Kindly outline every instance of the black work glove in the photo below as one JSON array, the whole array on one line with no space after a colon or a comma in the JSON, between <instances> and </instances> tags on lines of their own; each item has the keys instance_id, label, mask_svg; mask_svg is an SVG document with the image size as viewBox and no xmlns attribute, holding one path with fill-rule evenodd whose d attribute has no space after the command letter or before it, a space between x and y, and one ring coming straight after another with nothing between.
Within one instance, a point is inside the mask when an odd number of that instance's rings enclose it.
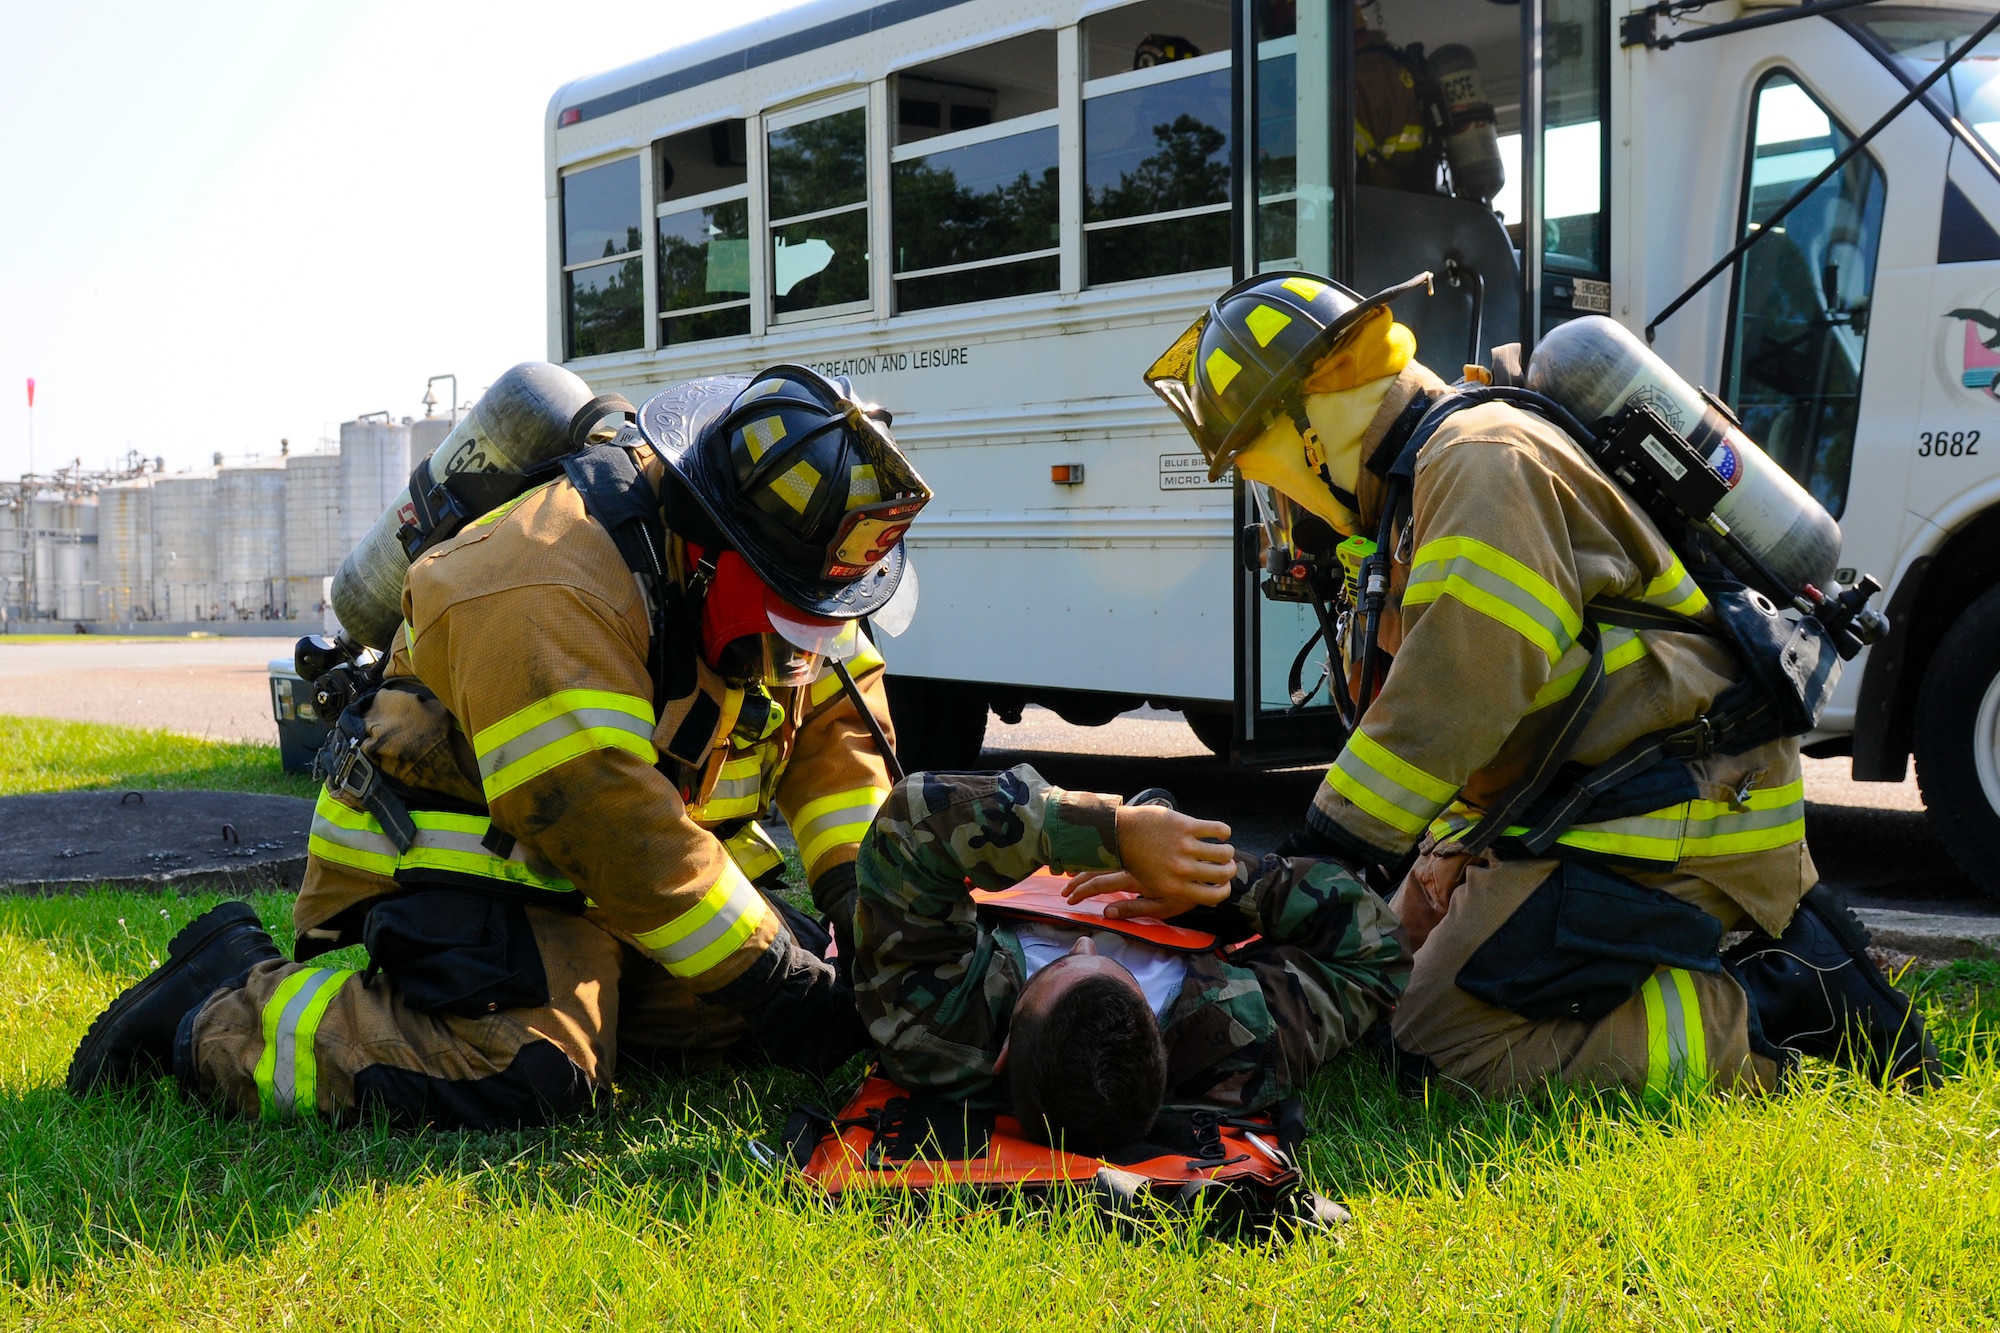
<instances>
[{"instance_id":1,"label":"black work glove","mask_svg":"<svg viewBox=\"0 0 2000 1333\"><path fill-rule=\"evenodd\" d=\"M737 1012L749 1025L748 1045L778 1065L817 1076L832 1072L868 1044L867 1032L855 1006L852 991L839 981L831 964L793 942L789 935L782 935L746 973L705 998Z\"/></svg>"},{"instance_id":2,"label":"black work glove","mask_svg":"<svg viewBox=\"0 0 2000 1333\"><path fill-rule=\"evenodd\" d=\"M1284 857L1302 856L1324 858L1337 858L1340 850L1329 838L1309 824L1302 824L1286 835L1275 848L1275 854Z\"/></svg>"}]
</instances>

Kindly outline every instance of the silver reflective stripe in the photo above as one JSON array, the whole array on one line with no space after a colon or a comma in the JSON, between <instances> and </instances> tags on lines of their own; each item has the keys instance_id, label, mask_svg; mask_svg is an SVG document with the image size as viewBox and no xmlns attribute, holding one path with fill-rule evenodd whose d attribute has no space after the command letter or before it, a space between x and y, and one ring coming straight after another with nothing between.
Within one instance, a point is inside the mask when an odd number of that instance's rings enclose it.
<instances>
[{"instance_id":1,"label":"silver reflective stripe","mask_svg":"<svg viewBox=\"0 0 2000 1333\"><path fill-rule=\"evenodd\" d=\"M654 728L651 722L619 709L586 707L563 712L479 756L479 767L483 781L490 779L503 768L569 736L597 728L609 728L625 731L650 744Z\"/></svg>"},{"instance_id":2,"label":"silver reflective stripe","mask_svg":"<svg viewBox=\"0 0 2000 1333\"><path fill-rule=\"evenodd\" d=\"M1405 594L1405 603L1431 601L1452 594L1446 585L1453 578L1512 608L1516 613L1540 627L1548 638L1540 645L1554 661L1576 641L1572 628L1528 589L1465 556L1459 555L1443 561L1423 561L1412 570ZM1459 598L1475 610L1486 611L1476 599Z\"/></svg>"},{"instance_id":3,"label":"silver reflective stripe","mask_svg":"<svg viewBox=\"0 0 2000 1333\"><path fill-rule=\"evenodd\" d=\"M399 852L394 842L384 834L364 828L345 827L316 812L310 828L310 836L350 850L388 858L392 862L398 858ZM359 815L370 823L374 823L372 816Z\"/></svg>"},{"instance_id":4,"label":"silver reflective stripe","mask_svg":"<svg viewBox=\"0 0 2000 1333\"><path fill-rule=\"evenodd\" d=\"M1668 1061L1671 1077L1684 1079L1689 1071L1689 1051L1686 1021L1679 989L1670 972L1656 976L1653 980L1659 994L1665 1019Z\"/></svg>"},{"instance_id":5,"label":"silver reflective stripe","mask_svg":"<svg viewBox=\"0 0 2000 1333\"><path fill-rule=\"evenodd\" d=\"M307 1011L314 996L328 984L344 978L348 973L332 969L320 969L294 993L280 1016L275 1038L275 1062L272 1081L275 1102L281 1114L290 1114L295 1108L297 1068L296 1036L300 1020Z\"/></svg>"}]
</instances>

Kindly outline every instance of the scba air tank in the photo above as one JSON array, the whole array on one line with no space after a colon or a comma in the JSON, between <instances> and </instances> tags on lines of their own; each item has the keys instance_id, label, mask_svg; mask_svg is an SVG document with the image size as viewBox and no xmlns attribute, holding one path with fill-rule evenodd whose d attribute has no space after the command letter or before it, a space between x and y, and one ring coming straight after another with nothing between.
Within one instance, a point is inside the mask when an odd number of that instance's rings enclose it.
<instances>
[{"instance_id":1,"label":"scba air tank","mask_svg":"<svg viewBox=\"0 0 2000 1333\"><path fill-rule=\"evenodd\" d=\"M1505 164L1500 154L1494 108L1487 99L1475 54L1467 46L1452 44L1440 48L1428 57L1427 66L1448 115L1445 149L1455 197L1492 201L1505 184Z\"/></svg>"},{"instance_id":2,"label":"scba air tank","mask_svg":"<svg viewBox=\"0 0 2000 1333\"><path fill-rule=\"evenodd\" d=\"M524 472L569 451L571 420L594 396L588 385L569 370L543 361L518 364L500 376L430 455L430 471L435 482L460 472ZM406 487L343 561L334 577L331 598L339 622L355 640L386 651L401 620L403 586L410 562L398 537L411 498Z\"/></svg>"},{"instance_id":3,"label":"scba air tank","mask_svg":"<svg viewBox=\"0 0 2000 1333\"><path fill-rule=\"evenodd\" d=\"M1565 322L1543 336L1525 371L1525 386L1563 404L1587 425L1598 423L1637 399L1686 439L1726 482L1730 490L1715 506L1715 514L1792 591L1811 585L1829 592L1842 538L1837 522L1804 488L1623 325L1603 316L1585 316ZM1755 586L1758 581L1726 543L1713 543L1722 559Z\"/></svg>"}]
</instances>

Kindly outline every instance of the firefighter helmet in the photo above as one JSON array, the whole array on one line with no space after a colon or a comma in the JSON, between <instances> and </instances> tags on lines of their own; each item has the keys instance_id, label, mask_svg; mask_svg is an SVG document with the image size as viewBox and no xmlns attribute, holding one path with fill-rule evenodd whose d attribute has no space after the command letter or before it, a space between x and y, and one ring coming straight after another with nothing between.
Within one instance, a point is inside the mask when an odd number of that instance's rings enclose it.
<instances>
[{"instance_id":1,"label":"firefighter helmet","mask_svg":"<svg viewBox=\"0 0 2000 1333\"><path fill-rule=\"evenodd\" d=\"M1219 480L1234 460L1275 418L1298 401L1298 386L1308 373L1371 313L1414 289L1430 287L1428 271L1365 299L1339 283L1303 272L1272 272L1245 279L1221 295L1144 374L1147 383L1179 417L1209 462L1209 480Z\"/></svg>"},{"instance_id":2,"label":"firefighter helmet","mask_svg":"<svg viewBox=\"0 0 2000 1333\"><path fill-rule=\"evenodd\" d=\"M896 591L906 563L901 537L932 494L891 438L886 411L856 401L847 385L796 365L778 365L749 378L717 377L675 387L649 400L640 413L640 429L721 534L766 585L787 603L814 616L847 620L881 611Z\"/></svg>"}]
</instances>

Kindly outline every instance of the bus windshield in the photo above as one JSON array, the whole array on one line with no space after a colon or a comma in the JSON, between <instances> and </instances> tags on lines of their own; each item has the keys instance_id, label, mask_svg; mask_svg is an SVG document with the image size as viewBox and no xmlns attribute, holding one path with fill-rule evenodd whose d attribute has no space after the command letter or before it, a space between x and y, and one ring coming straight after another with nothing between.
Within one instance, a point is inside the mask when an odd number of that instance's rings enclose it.
<instances>
[{"instance_id":1,"label":"bus windshield","mask_svg":"<svg viewBox=\"0 0 2000 1333\"><path fill-rule=\"evenodd\" d=\"M1891 6L1868 6L1843 16L1846 25L1908 84L1913 87L1992 16L1990 12ZM1934 113L1948 124L1955 119L1977 138L1991 159L2000 159L2000 30L1988 36L1927 93L1925 99Z\"/></svg>"}]
</instances>

